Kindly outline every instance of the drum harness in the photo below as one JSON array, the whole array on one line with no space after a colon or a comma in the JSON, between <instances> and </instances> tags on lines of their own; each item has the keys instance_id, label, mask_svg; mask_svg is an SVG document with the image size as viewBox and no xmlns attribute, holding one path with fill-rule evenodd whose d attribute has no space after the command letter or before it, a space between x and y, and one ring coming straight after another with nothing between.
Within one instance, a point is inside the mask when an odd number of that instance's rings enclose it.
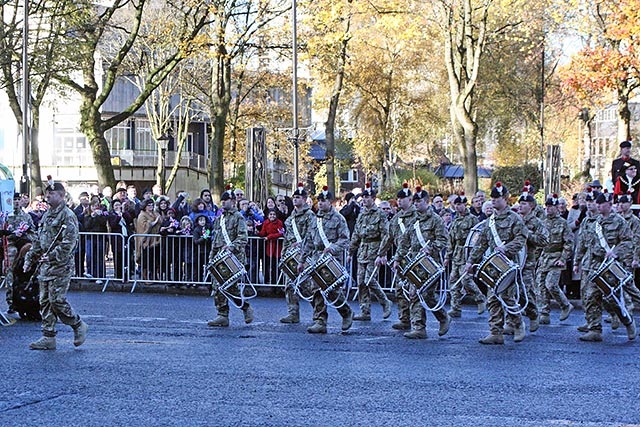
<instances>
[{"instance_id":1,"label":"drum harness","mask_svg":"<svg viewBox=\"0 0 640 427\"><path fill-rule=\"evenodd\" d=\"M220 285L212 288L211 296L213 296L216 291L221 293L234 307L241 309L246 301L257 296L257 291L254 286L250 281L245 268L242 265L243 272L241 276L246 280L244 281L239 281L237 285L239 296L234 295L226 289L232 285L232 282L227 286L222 286ZM223 213L220 219L220 229L226 246L231 246L232 242L226 229L226 219ZM249 296L244 296L244 291L247 284L252 292ZM232 255L231 251L223 250L222 249L221 254L227 253ZM239 304L235 302L239 300ZM214 240L212 236L212 242Z\"/></svg>"},{"instance_id":2,"label":"drum harness","mask_svg":"<svg viewBox=\"0 0 640 427\"><path fill-rule=\"evenodd\" d=\"M340 298L339 294L333 301L329 296L329 292L334 291L333 286L329 286L326 290L321 288L319 290L326 305L337 309L343 307L347 302L351 288L351 275L345 270L348 279L345 282L345 297L341 304L337 306L337 302ZM310 302L313 298L313 294L309 297L303 295L299 287L300 282L307 280L316 267L322 265L328 257L333 258L332 254L321 254L316 263L308 267L299 275L294 287L300 298ZM327 237L322 224L322 217L318 216L316 218L316 227L325 249L331 246L331 243ZM296 238L297 239L303 240L295 225L295 221L292 221L294 225L293 227ZM351 270L349 265L349 271Z\"/></svg>"},{"instance_id":3,"label":"drum harness","mask_svg":"<svg viewBox=\"0 0 640 427\"><path fill-rule=\"evenodd\" d=\"M298 276L295 281L292 281L292 286L294 290L300 297L306 301L311 302L313 298L313 295L309 296L304 296L300 288L300 283L306 279L307 274L304 274L306 271L299 275ZM292 225L291 228L294 234L295 240L298 245L302 244L303 240L298 228L294 217L293 216L291 221ZM282 270L280 274L282 276Z\"/></svg>"},{"instance_id":4,"label":"drum harness","mask_svg":"<svg viewBox=\"0 0 640 427\"><path fill-rule=\"evenodd\" d=\"M612 289L610 295L604 299L612 300L619 306L623 318L631 318L629 313L624 302L624 291L622 283L616 289ZM598 238L600 244L604 250L608 253L613 251L616 246L610 247L604 236L602 231L602 227L600 223L596 221L595 227L595 231ZM602 271L609 263L613 262L614 258L607 259L606 256L602 263L599 267L596 272ZM619 295L614 294L617 291L619 291Z\"/></svg>"},{"instance_id":5,"label":"drum harness","mask_svg":"<svg viewBox=\"0 0 640 427\"><path fill-rule=\"evenodd\" d=\"M406 298L410 300L414 290L414 288L420 302L424 309L432 312L436 312L443 308L446 303L447 295L447 280L444 274L444 270L438 275L441 276L437 280L439 285L437 291L439 295L435 305L431 308L425 300L423 294L427 291L429 287L422 286L420 289L415 289L415 286L411 285L409 289L403 286L403 292ZM424 237L420 228L420 221L416 220L413 227L417 238L421 246L421 250L429 246L431 241L425 241ZM419 255L418 255L413 259L415 260Z\"/></svg>"},{"instance_id":6,"label":"drum harness","mask_svg":"<svg viewBox=\"0 0 640 427\"><path fill-rule=\"evenodd\" d=\"M499 293L495 293L495 295L502 305L507 313L514 315L520 314L524 311L528 304L528 297L525 285L522 278L522 269L518 263L516 271L515 286L516 284L515 305L510 306L505 302ZM501 247L504 243L500 238L495 225L495 218L493 214L489 219L488 224L496 247ZM521 287L522 289L522 293L524 297L524 304L520 307Z\"/></svg>"}]
</instances>

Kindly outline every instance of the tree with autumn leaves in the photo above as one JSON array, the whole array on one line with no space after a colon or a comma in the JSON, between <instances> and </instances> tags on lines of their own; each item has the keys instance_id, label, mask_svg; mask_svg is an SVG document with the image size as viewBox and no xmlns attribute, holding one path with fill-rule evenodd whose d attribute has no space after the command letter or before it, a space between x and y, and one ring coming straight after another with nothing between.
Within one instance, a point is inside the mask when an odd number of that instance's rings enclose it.
<instances>
[{"instance_id":1,"label":"tree with autumn leaves","mask_svg":"<svg viewBox=\"0 0 640 427\"><path fill-rule=\"evenodd\" d=\"M584 14L579 16L581 25L578 29L586 40L586 46L571 58L571 62L562 75L566 89L574 92L579 99L597 105L601 105L607 102L607 96L613 93L617 102L618 124L618 140L622 141L631 139L630 128L631 115L628 102L640 85L640 0L599 0L585 4Z\"/></svg>"}]
</instances>

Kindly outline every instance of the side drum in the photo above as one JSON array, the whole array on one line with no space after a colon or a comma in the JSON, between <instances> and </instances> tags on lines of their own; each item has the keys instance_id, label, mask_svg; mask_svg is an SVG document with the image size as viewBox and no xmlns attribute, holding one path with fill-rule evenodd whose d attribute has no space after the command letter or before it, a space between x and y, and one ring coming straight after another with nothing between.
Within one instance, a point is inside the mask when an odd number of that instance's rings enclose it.
<instances>
[{"instance_id":1,"label":"side drum","mask_svg":"<svg viewBox=\"0 0 640 427\"><path fill-rule=\"evenodd\" d=\"M444 267L436 262L433 258L421 252L405 267L402 275L418 289L426 289L430 287L438 281L444 272Z\"/></svg>"},{"instance_id":2,"label":"side drum","mask_svg":"<svg viewBox=\"0 0 640 427\"><path fill-rule=\"evenodd\" d=\"M474 226L469 232L466 239L464 248L464 252L465 260L468 260L472 250L477 244L479 240L481 234L484 227L485 221L482 221Z\"/></svg>"},{"instance_id":3,"label":"side drum","mask_svg":"<svg viewBox=\"0 0 640 427\"><path fill-rule=\"evenodd\" d=\"M349 276L345 268L331 255L326 254L321 256L315 264L310 272L310 277L322 290L327 291L335 288L347 280Z\"/></svg>"},{"instance_id":4,"label":"side drum","mask_svg":"<svg viewBox=\"0 0 640 427\"><path fill-rule=\"evenodd\" d=\"M633 275L622 267L622 265L616 260L612 260L602 264L589 278L601 291L604 297L609 297L622 286L633 279Z\"/></svg>"},{"instance_id":5,"label":"side drum","mask_svg":"<svg viewBox=\"0 0 640 427\"><path fill-rule=\"evenodd\" d=\"M282 271L289 279L294 281L298 278L299 274L297 270L301 257L301 251L299 246L288 248L285 254L282 255L280 263L280 267Z\"/></svg>"},{"instance_id":6,"label":"side drum","mask_svg":"<svg viewBox=\"0 0 640 427\"><path fill-rule=\"evenodd\" d=\"M207 267L213 278L222 288L226 288L234 283L239 278L246 273L244 266L242 265L234 254L228 251L220 251Z\"/></svg>"},{"instance_id":7,"label":"side drum","mask_svg":"<svg viewBox=\"0 0 640 427\"><path fill-rule=\"evenodd\" d=\"M494 252L482 261L475 274L475 279L488 288L493 289L495 293L502 293L515 283L516 277L518 270L518 265L509 260L505 255L499 252Z\"/></svg>"}]
</instances>

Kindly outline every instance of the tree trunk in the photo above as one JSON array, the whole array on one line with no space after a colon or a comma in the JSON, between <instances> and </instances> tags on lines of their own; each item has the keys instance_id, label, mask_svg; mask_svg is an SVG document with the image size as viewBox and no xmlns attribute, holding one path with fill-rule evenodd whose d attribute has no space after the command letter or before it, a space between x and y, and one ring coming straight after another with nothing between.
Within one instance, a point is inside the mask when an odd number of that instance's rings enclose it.
<instances>
[{"instance_id":1,"label":"tree trunk","mask_svg":"<svg viewBox=\"0 0 640 427\"><path fill-rule=\"evenodd\" d=\"M114 187L116 182L109 149L102 126L102 122L99 109L93 108L93 104L87 94L83 92L82 123L82 129L86 136L89 142L97 174L99 187L103 187L108 185Z\"/></svg>"},{"instance_id":2,"label":"tree trunk","mask_svg":"<svg viewBox=\"0 0 640 427\"><path fill-rule=\"evenodd\" d=\"M617 92L618 105L617 108L618 116L617 120L618 124L617 129L618 129L617 134L618 140L616 143L615 147L617 147L617 143L631 139L631 132L630 125L631 115L628 103L629 99L629 90L627 89L625 84L625 88L619 88Z\"/></svg>"},{"instance_id":3,"label":"tree trunk","mask_svg":"<svg viewBox=\"0 0 640 427\"><path fill-rule=\"evenodd\" d=\"M39 106L32 106L32 124L30 145L31 161L31 179L30 188L31 194L35 194L35 188L39 186L42 187L42 183L41 166L39 154L39 127L40 115Z\"/></svg>"}]
</instances>

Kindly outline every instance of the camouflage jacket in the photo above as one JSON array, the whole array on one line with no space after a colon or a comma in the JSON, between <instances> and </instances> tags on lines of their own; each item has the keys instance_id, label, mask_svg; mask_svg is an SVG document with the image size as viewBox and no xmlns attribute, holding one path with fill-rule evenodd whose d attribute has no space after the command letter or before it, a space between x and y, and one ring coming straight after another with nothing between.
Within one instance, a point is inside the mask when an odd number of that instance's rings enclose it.
<instances>
[{"instance_id":1,"label":"camouflage jacket","mask_svg":"<svg viewBox=\"0 0 640 427\"><path fill-rule=\"evenodd\" d=\"M468 210L466 210L465 214L456 216L450 226L448 236L448 243L445 258L451 261L455 265L465 264L466 260L464 251L467 238L472 228L479 223L478 217L470 214Z\"/></svg>"},{"instance_id":2,"label":"camouflage jacket","mask_svg":"<svg viewBox=\"0 0 640 427\"><path fill-rule=\"evenodd\" d=\"M494 218L497 233L505 248L505 256L511 260L515 261L520 250L525 246L528 234L528 230L525 226L520 215L515 213L508 207L501 213L496 212L487 220L487 224L483 229L481 233L477 244L472 251L468 262L475 264L479 263L482 259L485 252L488 248L492 254L496 248L496 243L490 226L491 218Z\"/></svg>"},{"instance_id":3,"label":"camouflage jacket","mask_svg":"<svg viewBox=\"0 0 640 427\"><path fill-rule=\"evenodd\" d=\"M230 210L224 210L222 214L216 217L213 223L212 238L212 248L208 259L210 263L221 249L221 248L227 245L221 228L223 218L225 222L224 225L232 246L231 251L241 263L245 264L245 247L248 242L248 233L245 218L234 208Z\"/></svg>"},{"instance_id":4,"label":"camouflage jacket","mask_svg":"<svg viewBox=\"0 0 640 427\"><path fill-rule=\"evenodd\" d=\"M535 266L541 251L549 242L549 232L542 220L533 211L522 218L525 226L528 230L526 244L526 257L525 268L535 268Z\"/></svg>"},{"instance_id":5,"label":"camouflage jacket","mask_svg":"<svg viewBox=\"0 0 640 427\"><path fill-rule=\"evenodd\" d=\"M575 245L573 264L575 266L581 263L581 269L584 271L589 271L591 263L591 246L589 246L589 241L590 237L594 232L594 228L597 218L597 214L592 214L587 211L587 215L581 223L577 233Z\"/></svg>"},{"instance_id":6,"label":"camouflage jacket","mask_svg":"<svg viewBox=\"0 0 640 427\"><path fill-rule=\"evenodd\" d=\"M342 259L343 255L349 244L349 231L346 220L333 206L327 213L319 210L311 221L303 244L302 259L309 257L315 259L325 249L325 245L318 228L318 224L321 224L331 251L338 260Z\"/></svg>"},{"instance_id":7,"label":"camouflage jacket","mask_svg":"<svg viewBox=\"0 0 640 427\"><path fill-rule=\"evenodd\" d=\"M640 262L640 219L630 211L626 215L620 214L628 223L633 237L633 261Z\"/></svg>"},{"instance_id":8,"label":"camouflage jacket","mask_svg":"<svg viewBox=\"0 0 640 427\"><path fill-rule=\"evenodd\" d=\"M597 215L592 232L585 236L585 242L591 249L591 255L589 270L597 270L605 259L606 250L601 243L598 233L600 227L602 236L610 248L612 248L618 259L625 267L630 267L632 259L632 238L629 226L625 220L619 215L613 212L606 218L601 215Z\"/></svg>"},{"instance_id":9,"label":"camouflage jacket","mask_svg":"<svg viewBox=\"0 0 640 427\"><path fill-rule=\"evenodd\" d=\"M540 259L540 267L546 271L560 267L555 266L556 261L561 261L566 264L571 257L573 246L573 235L566 220L558 215L551 217L547 216L545 223L546 228L549 234L548 244L544 245Z\"/></svg>"},{"instance_id":10,"label":"camouflage jacket","mask_svg":"<svg viewBox=\"0 0 640 427\"><path fill-rule=\"evenodd\" d=\"M416 208L412 205L406 210L400 210L393 216L389 222L389 234L390 238L386 240L386 245L381 250L381 252L386 254L393 244L398 247L403 236L414 224L417 214Z\"/></svg>"},{"instance_id":11,"label":"camouflage jacket","mask_svg":"<svg viewBox=\"0 0 640 427\"><path fill-rule=\"evenodd\" d=\"M313 212L308 205L304 205L300 211L294 209L291 214L286 220L284 224L286 232L285 233L282 253L285 253L289 247L297 243L302 244L311 227L311 224L316 221L315 216ZM302 240L298 243L294 230L294 221L297 228L299 235Z\"/></svg>"},{"instance_id":12,"label":"camouflage jacket","mask_svg":"<svg viewBox=\"0 0 640 427\"><path fill-rule=\"evenodd\" d=\"M412 260L419 252L422 248L422 243L418 235L419 232L430 251L430 256L440 263L441 253L447 246L447 232L442 218L431 209L424 212L417 212L416 218L414 224L403 236L398 247L395 259L401 262L403 258L408 261Z\"/></svg>"},{"instance_id":13,"label":"camouflage jacket","mask_svg":"<svg viewBox=\"0 0 640 427\"><path fill-rule=\"evenodd\" d=\"M357 252L358 262L366 263L372 262L378 257L387 253L382 250L388 244L389 234L389 224L387 218L387 214L374 205L371 209L363 208L358 216L354 230L350 240L349 253L352 257Z\"/></svg>"},{"instance_id":14,"label":"camouflage jacket","mask_svg":"<svg viewBox=\"0 0 640 427\"><path fill-rule=\"evenodd\" d=\"M5 225L6 229L12 233L8 237L9 244L15 245L19 242L27 243L33 241L36 237L36 230L31 215L18 208L6 218ZM21 236L17 236L16 232L20 232Z\"/></svg>"},{"instance_id":15,"label":"camouflage jacket","mask_svg":"<svg viewBox=\"0 0 640 427\"><path fill-rule=\"evenodd\" d=\"M27 253L25 263L26 269L38 262L40 258L46 254L49 259L41 264L37 278L44 281L71 275L75 267L74 251L78 240L78 221L76 215L64 203L57 207L47 210L40 221L37 237L33 240L31 250Z\"/></svg>"}]
</instances>

